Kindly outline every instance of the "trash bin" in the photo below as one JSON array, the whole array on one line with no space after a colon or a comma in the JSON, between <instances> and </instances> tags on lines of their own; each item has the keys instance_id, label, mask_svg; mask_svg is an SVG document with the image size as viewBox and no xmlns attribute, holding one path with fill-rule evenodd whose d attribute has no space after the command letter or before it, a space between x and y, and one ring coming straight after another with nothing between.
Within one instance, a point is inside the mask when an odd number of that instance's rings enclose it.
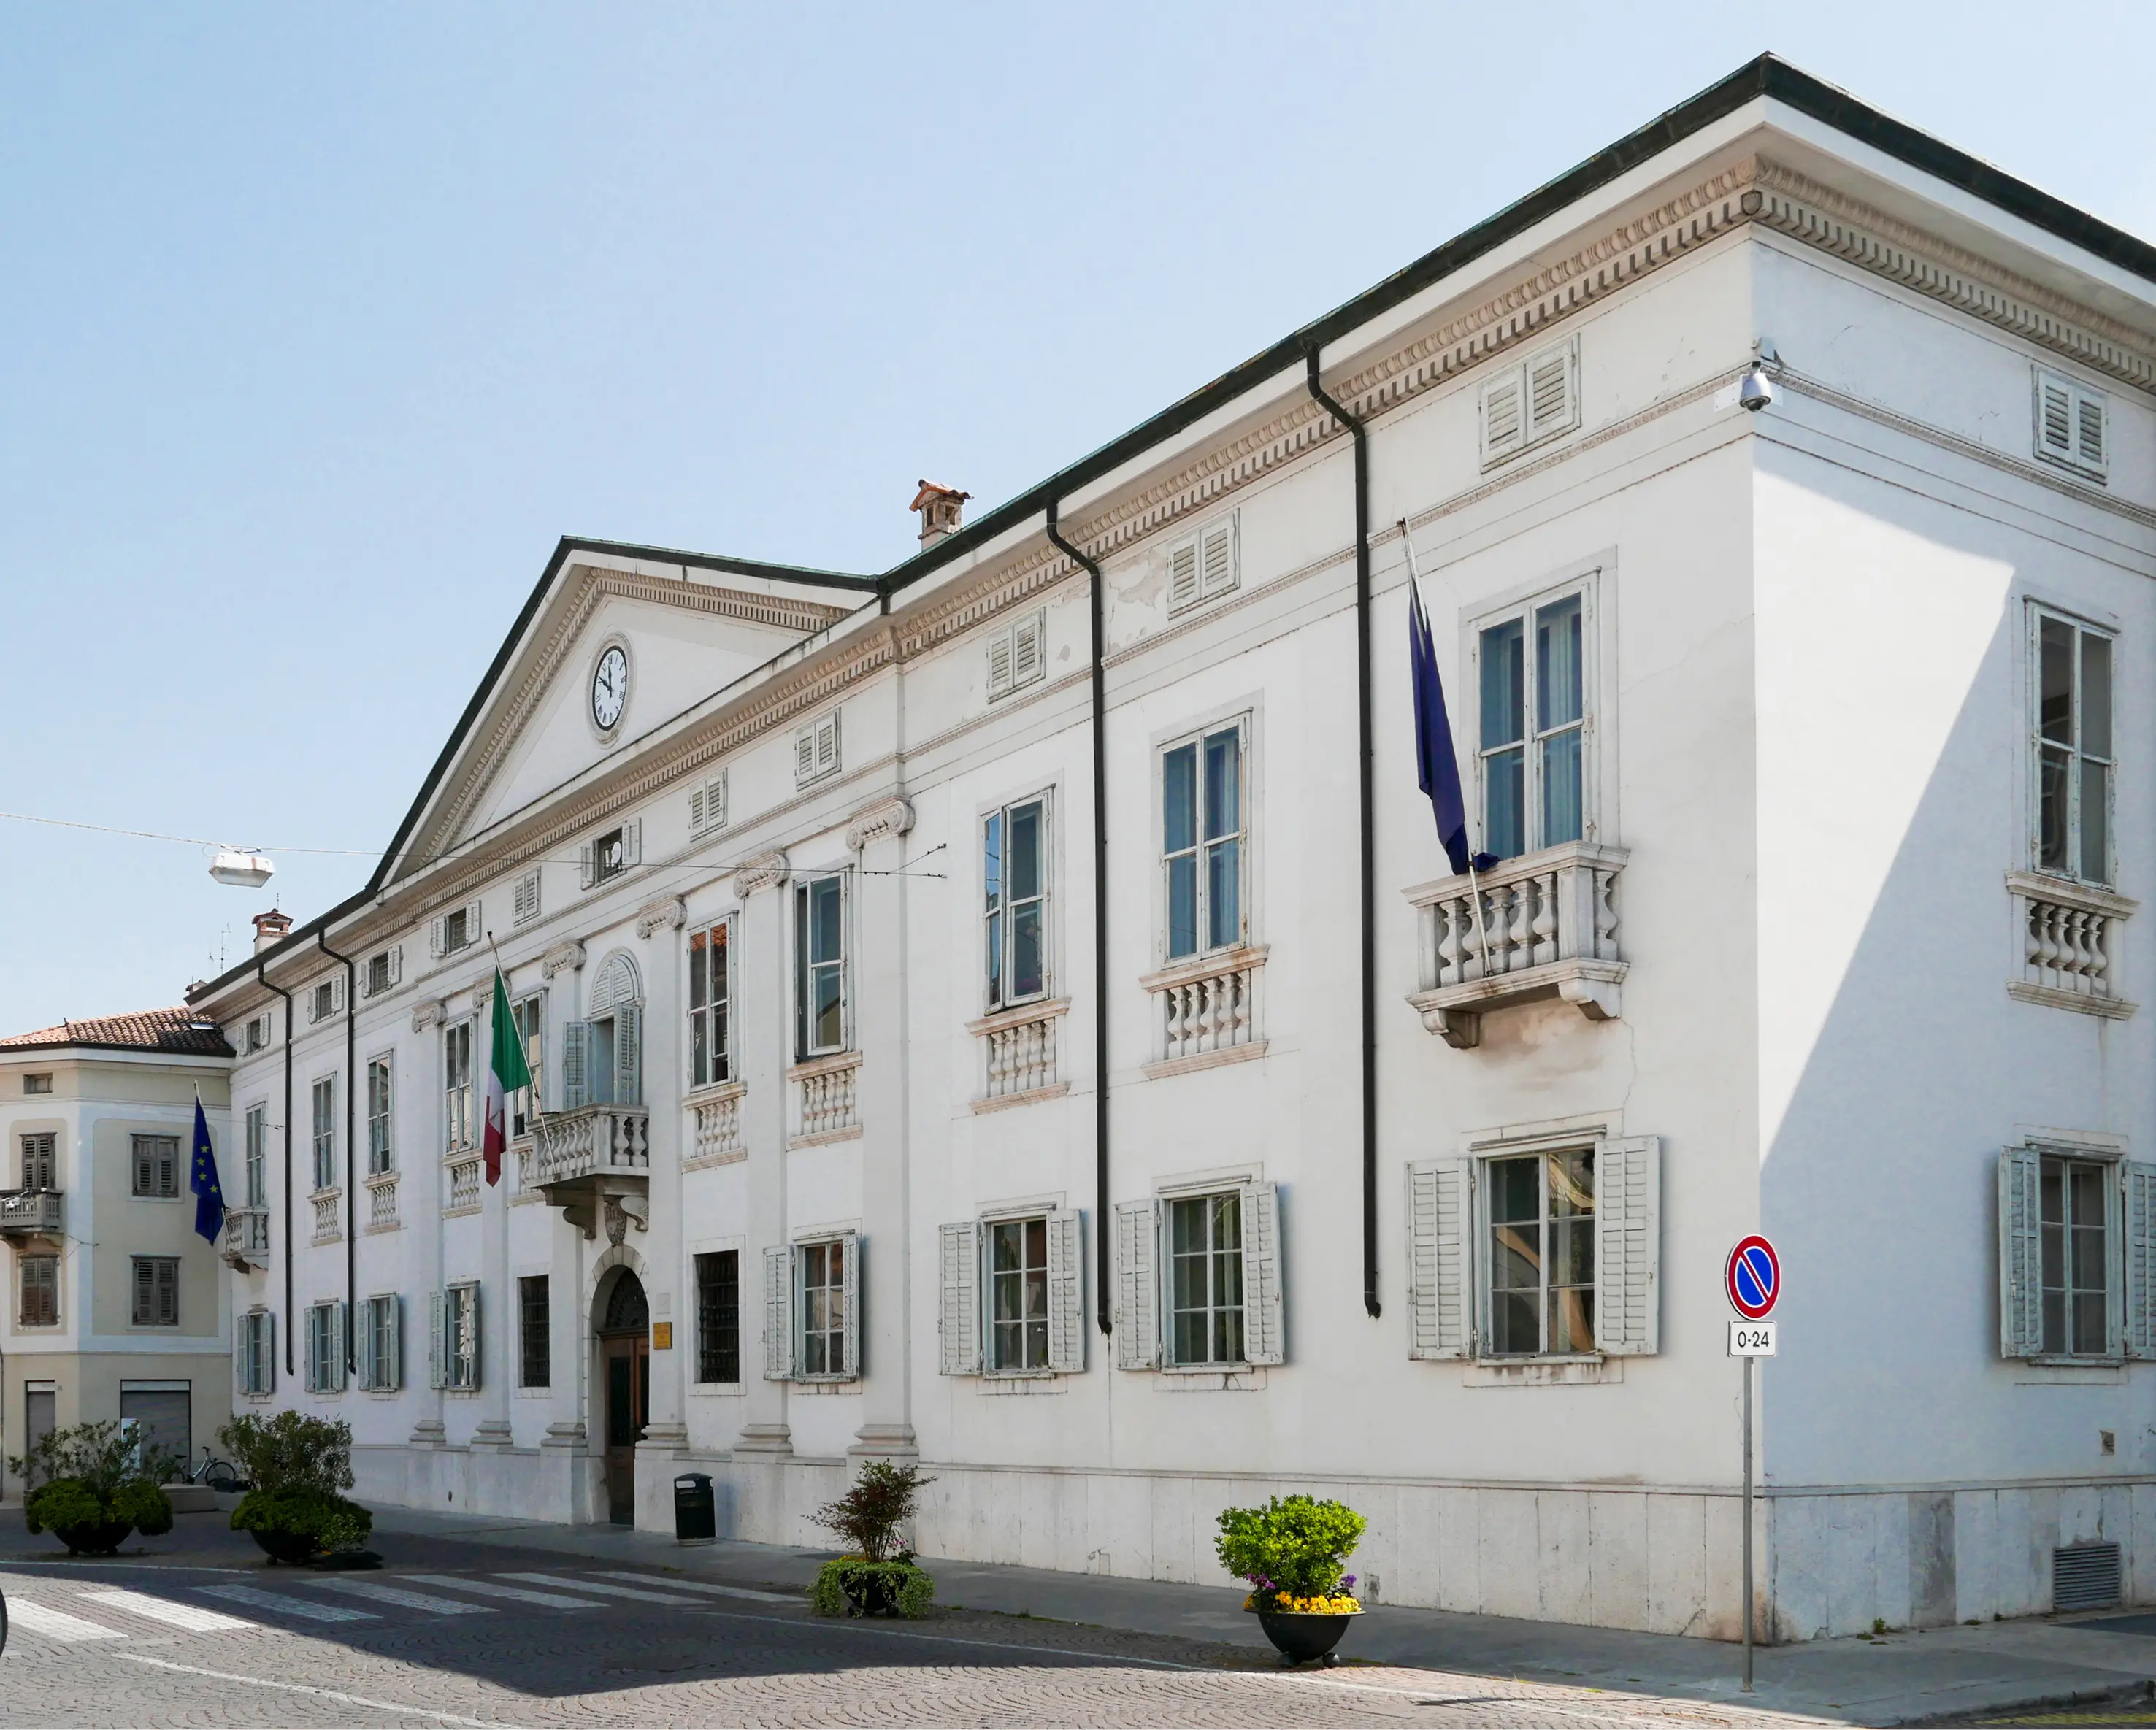
<instances>
[{"instance_id":1,"label":"trash bin","mask_svg":"<svg viewBox=\"0 0 2156 1730\"><path fill-rule=\"evenodd\" d=\"M716 1539L716 1507L712 1478L703 1473L692 1473L678 1476L673 1481L677 1541L683 1543L710 1543Z\"/></svg>"}]
</instances>

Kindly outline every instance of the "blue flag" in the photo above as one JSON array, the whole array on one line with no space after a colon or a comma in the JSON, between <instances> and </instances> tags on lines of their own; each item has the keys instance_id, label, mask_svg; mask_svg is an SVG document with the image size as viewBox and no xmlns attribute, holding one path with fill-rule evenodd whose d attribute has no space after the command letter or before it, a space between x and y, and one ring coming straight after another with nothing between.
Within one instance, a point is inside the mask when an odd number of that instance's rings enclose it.
<instances>
[{"instance_id":1,"label":"blue flag","mask_svg":"<svg viewBox=\"0 0 2156 1730\"><path fill-rule=\"evenodd\" d=\"M189 1187L198 1200L194 1230L214 1245L221 1232L226 1209L206 1117L199 1096L196 1101Z\"/></svg>"},{"instance_id":2,"label":"blue flag","mask_svg":"<svg viewBox=\"0 0 2156 1730\"><path fill-rule=\"evenodd\" d=\"M1410 655L1419 786L1432 802L1439 837L1455 874L1464 874L1483 861L1471 859L1468 844L1466 819L1453 739L1428 621L1420 600L1419 585L1410 581Z\"/></svg>"}]
</instances>

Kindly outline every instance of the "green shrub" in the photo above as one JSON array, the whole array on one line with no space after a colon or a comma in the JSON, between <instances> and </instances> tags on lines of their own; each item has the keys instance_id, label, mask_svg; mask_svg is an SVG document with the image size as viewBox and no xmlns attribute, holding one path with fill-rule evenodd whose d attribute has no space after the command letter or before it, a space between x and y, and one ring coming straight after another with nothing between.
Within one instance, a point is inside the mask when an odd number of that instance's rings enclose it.
<instances>
[{"instance_id":1,"label":"green shrub","mask_svg":"<svg viewBox=\"0 0 2156 1730\"><path fill-rule=\"evenodd\" d=\"M184 1463L169 1451L149 1445L139 1433L112 1421L85 1424L47 1432L22 1456L10 1456L8 1469L30 1487L62 1479L77 1480L102 1498L108 1496L125 1484L140 1481L155 1486L175 1476Z\"/></svg>"},{"instance_id":2,"label":"green shrub","mask_svg":"<svg viewBox=\"0 0 2156 1730\"><path fill-rule=\"evenodd\" d=\"M28 1495L24 1503L27 1527L33 1534L108 1523L106 1508L99 1496L80 1479L61 1478L46 1481Z\"/></svg>"},{"instance_id":3,"label":"green shrub","mask_svg":"<svg viewBox=\"0 0 2156 1730\"><path fill-rule=\"evenodd\" d=\"M813 1609L819 1614L858 1616L887 1609L903 1617L916 1618L927 1614L934 1592L932 1578L909 1558L874 1562L854 1555L828 1562L820 1568L811 1594Z\"/></svg>"},{"instance_id":4,"label":"green shrub","mask_svg":"<svg viewBox=\"0 0 2156 1730\"><path fill-rule=\"evenodd\" d=\"M1227 1572L1250 1581L1259 1607L1268 1607L1275 1598L1321 1599L1352 1588L1353 1576L1343 1581L1342 1567L1368 1526L1366 1519L1342 1503L1299 1495L1273 1498L1262 1508L1229 1508L1219 1513L1216 1554Z\"/></svg>"},{"instance_id":5,"label":"green shrub","mask_svg":"<svg viewBox=\"0 0 2156 1730\"><path fill-rule=\"evenodd\" d=\"M147 1536L157 1536L171 1530L174 1519L170 1500L158 1486L138 1481L122 1484L105 1494L78 1477L49 1479L25 1498L25 1522L33 1534L50 1531L76 1547L71 1537L114 1532L123 1540L131 1527Z\"/></svg>"},{"instance_id":6,"label":"green shrub","mask_svg":"<svg viewBox=\"0 0 2156 1730\"><path fill-rule=\"evenodd\" d=\"M911 1553L899 1548L901 1528L912 1516L918 1491L934 1480L920 1478L916 1465L897 1467L883 1460L864 1462L858 1479L845 1496L819 1508L810 1518L847 1542L864 1563L911 1562Z\"/></svg>"},{"instance_id":7,"label":"green shrub","mask_svg":"<svg viewBox=\"0 0 2156 1730\"><path fill-rule=\"evenodd\" d=\"M355 1485L351 1463L352 1435L348 1422L321 1419L285 1409L266 1419L250 1413L236 1416L218 1430L218 1438L255 1491L316 1490L332 1497Z\"/></svg>"},{"instance_id":8,"label":"green shrub","mask_svg":"<svg viewBox=\"0 0 2156 1730\"><path fill-rule=\"evenodd\" d=\"M139 1481L122 1485L111 1496L110 1505L115 1519L125 1520L146 1537L169 1532L173 1525L173 1510L169 1496L156 1484Z\"/></svg>"},{"instance_id":9,"label":"green shrub","mask_svg":"<svg viewBox=\"0 0 2156 1730\"><path fill-rule=\"evenodd\" d=\"M231 1529L258 1532L280 1533L310 1540L318 1553L355 1550L363 1547L371 1532L372 1512L331 1491L311 1486L281 1489L255 1489L243 1498L230 1517Z\"/></svg>"}]
</instances>

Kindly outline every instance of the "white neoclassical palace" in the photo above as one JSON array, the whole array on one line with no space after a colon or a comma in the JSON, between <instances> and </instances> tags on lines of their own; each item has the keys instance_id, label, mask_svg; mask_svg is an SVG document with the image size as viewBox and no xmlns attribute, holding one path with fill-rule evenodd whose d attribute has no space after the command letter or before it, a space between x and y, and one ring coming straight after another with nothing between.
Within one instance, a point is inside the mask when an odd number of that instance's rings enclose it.
<instances>
[{"instance_id":1,"label":"white neoclassical palace","mask_svg":"<svg viewBox=\"0 0 2156 1730\"><path fill-rule=\"evenodd\" d=\"M925 1555L1208 1580L1215 1511L1276 1489L1338 1495L1371 1517L1359 1572L1383 1600L1700 1634L1736 1627L1741 1443L1722 1265L1742 1234L1771 1234L1786 1271L1779 1351L1759 1383L1761 1610L1779 1638L2156 1594L2156 250L1774 60L1760 60L1008 504L963 521L962 493L923 484L919 552L873 578L573 539L561 542L366 889L194 993L239 1050L227 1177L239 1397L347 1418L367 1495L408 1504L668 1528L675 1475L711 1472L726 1532L790 1543L859 1457L918 1458L935 1476L917 1535ZM1476 849L1496 862L1454 876L1419 783L1407 634L1411 580L1432 619ZM496 957L531 1070L497 1188L480 1154Z\"/></svg>"}]
</instances>

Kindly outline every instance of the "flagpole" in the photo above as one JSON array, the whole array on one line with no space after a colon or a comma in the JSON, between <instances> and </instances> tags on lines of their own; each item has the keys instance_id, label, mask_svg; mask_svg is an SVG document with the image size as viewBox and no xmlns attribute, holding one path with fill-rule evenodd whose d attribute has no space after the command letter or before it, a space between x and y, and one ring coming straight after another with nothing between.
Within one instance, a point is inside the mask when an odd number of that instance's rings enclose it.
<instances>
[{"instance_id":1,"label":"flagpole","mask_svg":"<svg viewBox=\"0 0 2156 1730\"><path fill-rule=\"evenodd\" d=\"M1482 901L1475 861L1479 850L1471 847L1467 873L1471 880L1471 894L1475 911L1476 936L1483 978L1491 976L1489 949ZM1419 600L1419 583L1410 529L1406 517L1396 520L1401 534L1413 591L1416 599Z\"/></svg>"},{"instance_id":2,"label":"flagpole","mask_svg":"<svg viewBox=\"0 0 2156 1730\"><path fill-rule=\"evenodd\" d=\"M490 928L486 932L490 952L495 963L497 978L504 988L496 996L506 998L506 980L499 953L498 946ZM539 1090L535 1084L528 1087L532 1119L535 1125L543 1116L543 1108L539 1096ZM516 1036L521 1045L521 1030L516 1029ZM505 1141L506 1137L507 1125L505 1122Z\"/></svg>"}]
</instances>

